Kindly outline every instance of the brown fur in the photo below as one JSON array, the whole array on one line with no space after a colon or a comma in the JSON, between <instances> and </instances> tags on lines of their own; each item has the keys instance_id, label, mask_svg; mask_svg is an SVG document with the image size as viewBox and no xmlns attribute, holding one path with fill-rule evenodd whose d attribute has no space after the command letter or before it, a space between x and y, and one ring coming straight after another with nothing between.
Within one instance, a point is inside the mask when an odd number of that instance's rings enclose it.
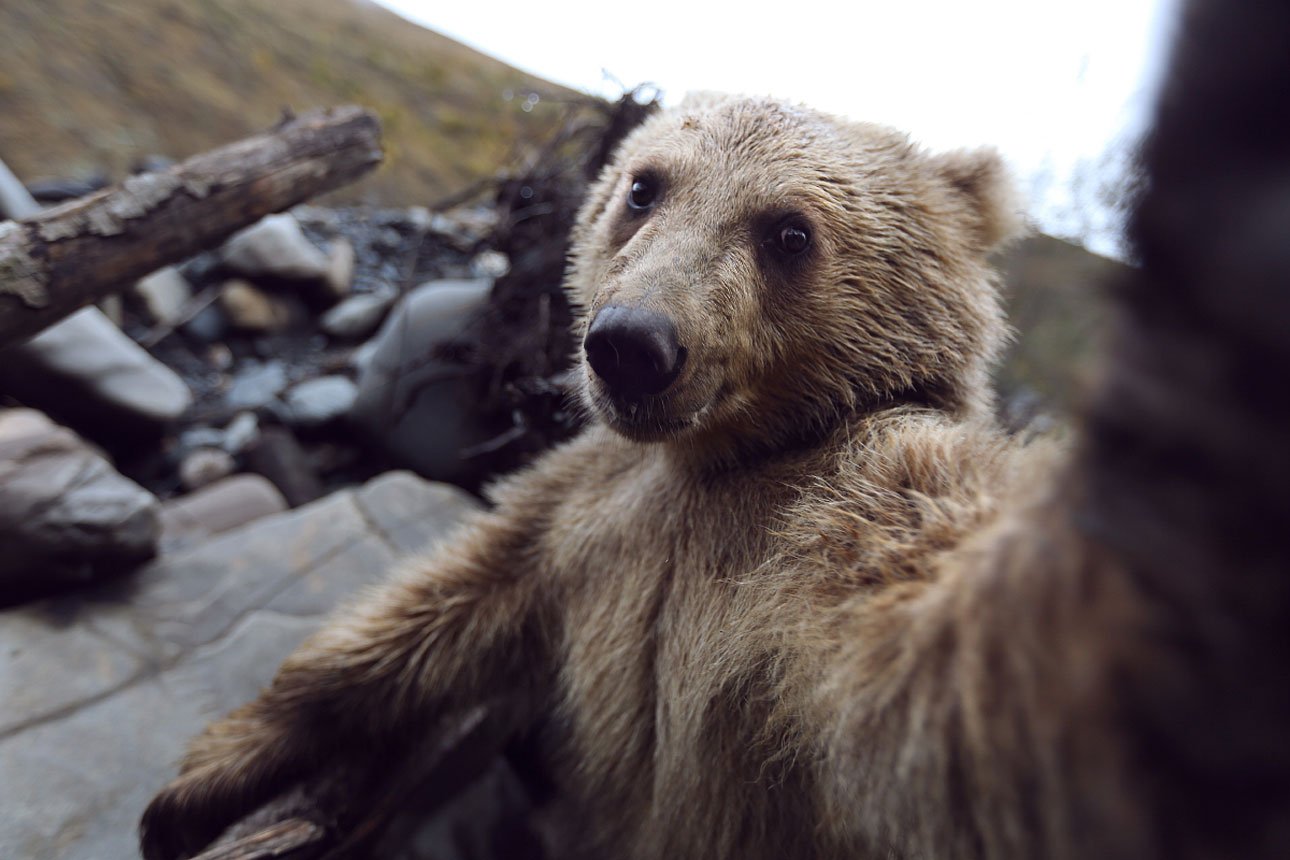
<instances>
[{"instance_id":1,"label":"brown fur","mask_svg":"<svg viewBox=\"0 0 1290 860\"><path fill-rule=\"evenodd\" d=\"M1264 855L1266 828L1220 844L1171 838L1202 824L1162 819L1168 790L1154 781L1151 725L1186 726L1205 712L1227 713L1186 684L1186 662L1170 630L1194 630L1147 565L1092 523L1104 502L1099 434L1073 458L1047 442L1026 447L1001 436L989 421L986 374L1006 334L986 257L1017 225L997 158L987 152L929 156L896 133L769 101L709 98L652 119L629 138L590 196L580 219L568 286L590 315L611 300L664 310L675 320L689 357L676 384L632 413L619 408L588 370L584 391L595 425L494 490L495 508L302 646L260 698L207 729L144 820L144 846L150 858L192 851L232 818L336 750L390 743L454 710L502 695L518 701L524 723L541 719L544 759L584 826L561 856L664 857L1139 857ZM773 260L761 240L790 211L810 222L814 244L801 260ZM663 183L658 206L633 216L623 203L633 177L650 173ZM1129 512L1119 527L1150 526L1150 516ZM1193 789L1205 792L1201 763L1195 764Z\"/></svg>"}]
</instances>

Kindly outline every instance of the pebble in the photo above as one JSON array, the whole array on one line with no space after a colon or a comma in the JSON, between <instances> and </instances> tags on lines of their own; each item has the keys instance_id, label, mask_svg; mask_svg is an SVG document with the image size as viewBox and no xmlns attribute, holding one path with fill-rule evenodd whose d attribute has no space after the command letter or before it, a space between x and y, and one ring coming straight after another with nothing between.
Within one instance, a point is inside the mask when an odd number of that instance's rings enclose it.
<instances>
[{"instance_id":1,"label":"pebble","mask_svg":"<svg viewBox=\"0 0 1290 860\"><path fill-rule=\"evenodd\" d=\"M181 318L183 310L193 294L192 286L182 274L174 266L166 266L139 280L134 287L135 292L141 299L153 323L161 325L175 325Z\"/></svg>"},{"instance_id":2,"label":"pebble","mask_svg":"<svg viewBox=\"0 0 1290 860\"><path fill-rule=\"evenodd\" d=\"M231 454L238 454L247 449L257 439L259 432L259 421L254 412L243 412L236 415L223 431L222 447Z\"/></svg>"},{"instance_id":3,"label":"pebble","mask_svg":"<svg viewBox=\"0 0 1290 860\"><path fill-rule=\"evenodd\" d=\"M343 417L350 411L357 396L357 386L348 378L341 376L326 376L302 383L292 388L285 397L288 420L294 425L304 427L317 427Z\"/></svg>"},{"instance_id":4,"label":"pebble","mask_svg":"<svg viewBox=\"0 0 1290 860\"><path fill-rule=\"evenodd\" d=\"M179 471L180 482L189 491L195 490L213 483L233 473L236 468L236 461L228 452L218 447L203 447L195 450L186 455L180 464Z\"/></svg>"},{"instance_id":5,"label":"pebble","mask_svg":"<svg viewBox=\"0 0 1290 860\"><path fill-rule=\"evenodd\" d=\"M345 237L339 237L332 242L328 256L325 280L326 287L333 297L339 299L349 294L353 282L356 259L354 247Z\"/></svg>"},{"instance_id":6,"label":"pebble","mask_svg":"<svg viewBox=\"0 0 1290 860\"><path fill-rule=\"evenodd\" d=\"M256 409L269 405L287 386L285 367L281 361L271 360L262 364L251 363L235 377L225 395L225 403L234 409Z\"/></svg>"},{"instance_id":7,"label":"pebble","mask_svg":"<svg viewBox=\"0 0 1290 860\"><path fill-rule=\"evenodd\" d=\"M284 303L242 279L232 279L225 283L220 293L219 304L230 325L240 330L250 332L269 332L280 331L290 323L290 311Z\"/></svg>"},{"instance_id":8,"label":"pebble","mask_svg":"<svg viewBox=\"0 0 1290 860\"><path fill-rule=\"evenodd\" d=\"M476 277L497 279L502 277L510 271L510 261L506 254L495 250L486 250L475 256L470 263L471 270Z\"/></svg>"}]
</instances>

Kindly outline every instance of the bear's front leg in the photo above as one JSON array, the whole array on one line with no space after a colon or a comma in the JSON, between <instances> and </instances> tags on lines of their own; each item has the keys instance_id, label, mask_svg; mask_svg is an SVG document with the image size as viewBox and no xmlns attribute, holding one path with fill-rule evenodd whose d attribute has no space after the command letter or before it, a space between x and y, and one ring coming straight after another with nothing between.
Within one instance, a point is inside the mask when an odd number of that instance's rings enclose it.
<instances>
[{"instance_id":1,"label":"bear's front leg","mask_svg":"<svg viewBox=\"0 0 1290 860\"><path fill-rule=\"evenodd\" d=\"M226 827L336 756L386 747L434 719L503 695L523 707L538 699L545 649L532 564L533 531L500 514L489 514L427 560L411 566L357 606L343 612L290 656L262 696L209 726L191 745L178 777L152 800L141 822L141 845L146 860L172 860L200 851Z\"/></svg>"}]
</instances>

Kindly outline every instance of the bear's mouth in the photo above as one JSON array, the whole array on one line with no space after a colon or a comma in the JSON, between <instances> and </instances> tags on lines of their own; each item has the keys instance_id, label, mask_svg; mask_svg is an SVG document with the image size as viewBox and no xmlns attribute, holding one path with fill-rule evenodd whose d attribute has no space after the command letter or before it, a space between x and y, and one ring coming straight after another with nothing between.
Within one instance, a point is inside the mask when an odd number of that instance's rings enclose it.
<instances>
[{"instance_id":1,"label":"bear's mouth","mask_svg":"<svg viewBox=\"0 0 1290 860\"><path fill-rule=\"evenodd\" d=\"M727 386L719 386L712 396L704 396L691 385L673 387L660 394L633 398L616 395L598 381L588 367L583 382L583 399L592 413L617 433L634 441L645 442L660 442L692 433L703 424L728 392Z\"/></svg>"},{"instance_id":2,"label":"bear's mouth","mask_svg":"<svg viewBox=\"0 0 1290 860\"><path fill-rule=\"evenodd\" d=\"M593 407L598 415L615 431L637 441L659 441L677 436L695 425L702 411L679 415L673 415L661 398L652 398L634 401L618 400L602 393L593 394Z\"/></svg>"}]
</instances>

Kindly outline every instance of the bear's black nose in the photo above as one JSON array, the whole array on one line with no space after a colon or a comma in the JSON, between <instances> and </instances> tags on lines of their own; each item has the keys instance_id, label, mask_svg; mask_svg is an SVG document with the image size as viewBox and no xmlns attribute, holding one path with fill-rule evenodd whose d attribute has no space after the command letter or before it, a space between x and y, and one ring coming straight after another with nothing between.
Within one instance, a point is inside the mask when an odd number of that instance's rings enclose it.
<instances>
[{"instance_id":1,"label":"bear's black nose","mask_svg":"<svg viewBox=\"0 0 1290 860\"><path fill-rule=\"evenodd\" d=\"M668 387L677 376L685 359L685 350L679 345L675 325L666 314L644 308L610 305L600 310L591 323L584 343L587 359L594 372L605 382L615 396L630 399L660 393Z\"/></svg>"}]
</instances>

